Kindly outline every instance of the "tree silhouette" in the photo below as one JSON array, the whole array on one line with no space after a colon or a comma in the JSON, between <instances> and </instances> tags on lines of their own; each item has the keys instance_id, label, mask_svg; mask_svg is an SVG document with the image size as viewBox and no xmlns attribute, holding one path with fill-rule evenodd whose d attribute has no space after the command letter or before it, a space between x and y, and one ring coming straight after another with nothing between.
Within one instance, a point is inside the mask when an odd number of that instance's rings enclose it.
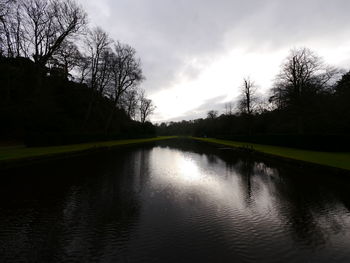
<instances>
[{"instance_id":1,"label":"tree silhouette","mask_svg":"<svg viewBox=\"0 0 350 263\"><path fill-rule=\"evenodd\" d=\"M141 123L145 123L148 117L154 112L155 108L155 107L153 104L152 100L146 98L145 96L145 92L143 91L141 91L139 99L139 103L140 119Z\"/></svg>"},{"instance_id":2,"label":"tree silhouette","mask_svg":"<svg viewBox=\"0 0 350 263\"><path fill-rule=\"evenodd\" d=\"M19 1L7 0L0 0L0 72L0 122L7 128L0 130L0 134L16 137L23 141L25 136L36 139L28 141L40 141L44 143L70 141L88 140L91 133L101 133L103 138L110 136L122 136L124 131L130 136L135 136L144 132L155 133L152 124L143 125L132 120L136 114L136 106L139 102L138 91L139 85L144 78L142 72L140 59L136 58L136 51L130 46L114 40L102 29L98 27L87 30L87 17L85 11L73 0L23 0ZM148 103L147 116L153 111L154 107ZM149 101L143 96L143 101Z\"/></svg>"},{"instance_id":3,"label":"tree silhouette","mask_svg":"<svg viewBox=\"0 0 350 263\"><path fill-rule=\"evenodd\" d=\"M105 128L106 132L107 132L110 126L116 107L121 107L120 102L121 97L129 90L134 88L142 82L144 78L141 67L140 59L136 58L136 51L130 46L126 44L123 44L118 41L114 46L113 50L111 72L112 80L112 84L108 90L108 94L112 101L112 107L111 112L107 120Z\"/></svg>"},{"instance_id":4,"label":"tree silhouette","mask_svg":"<svg viewBox=\"0 0 350 263\"><path fill-rule=\"evenodd\" d=\"M218 115L218 111L214 110L211 110L207 112L207 118L209 119L213 119L217 118Z\"/></svg>"},{"instance_id":5,"label":"tree silhouette","mask_svg":"<svg viewBox=\"0 0 350 263\"><path fill-rule=\"evenodd\" d=\"M257 99L256 94L256 87L253 81L248 77L243 79L243 84L241 90L241 98L239 101L239 108L240 112L244 114L251 115L254 113L255 108Z\"/></svg>"},{"instance_id":6,"label":"tree silhouette","mask_svg":"<svg viewBox=\"0 0 350 263\"><path fill-rule=\"evenodd\" d=\"M283 64L280 72L275 81L275 86L273 89L273 95L270 100L275 103L280 108L288 109L294 116L296 120L297 132L302 134L304 131L304 123L303 119L311 100L318 94L326 89L338 71L324 64L321 58L308 48L300 48L291 50L289 55Z\"/></svg>"}]
</instances>

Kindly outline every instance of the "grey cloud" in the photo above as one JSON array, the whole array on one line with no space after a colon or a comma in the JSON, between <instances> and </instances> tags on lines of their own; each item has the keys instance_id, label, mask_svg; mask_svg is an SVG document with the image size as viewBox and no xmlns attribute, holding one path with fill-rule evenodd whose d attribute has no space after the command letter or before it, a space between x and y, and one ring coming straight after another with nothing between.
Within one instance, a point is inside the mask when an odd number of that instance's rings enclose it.
<instances>
[{"instance_id":1,"label":"grey cloud","mask_svg":"<svg viewBox=\"0 0 350 263\"><path fill-rule=\"evenodd\" d=\"M188 61L194 58L201 58L200 64L206 65L206 60L224 55L231 48L242 48L256 52L266 52L317 42L329 43L334 46L343 41L350 41L350 21L349 17L350 1L346 0L248 0L244 1L226 0L132 0L104 0L95 5L104 5L103 10L107 10L109 15L93 10L88 10L93 21L107 30L114 38L130 44L135 47L142 60L146 80L144 84L148 94L153 94L160 90L169 88L177 79L178 74L182 73L189 79L197 77L201 69L188 65ZM83 5L89 6L88 3L96 0L80 0Z\"/></svg>"},{"instance_id":2,"label":"grey cloud","mask_svg":"<svg viewBox=\"0 0 350 263\"><path fill-rule=\"evenodd\" d=\"M222 114L224 109L225 103L223 102L226 98L226 96L219 96L207 100L203 102L200 106L188 112L187 112L180 116L169 120L169 121L173 121L190 120L201 118L205 118L209 110L214 110L218 111L219 114Z\"/></svg>"},{"instance_id":3,"label":"grey cloud","mask_svg":"<svg viewBox=\"0 0 350 263\"><path fill-rule=\"evenodd\" d=\"M142 1L130 0L110 1L104 2L110 12L109 23L102 25L113 37L129 43L137 49L142 59L147 79L145 84L152 91L169 87L179 69L184 70L186 59L201 56L214 56L224 50L223 41L226 32L236 26L238 20L243 19L249 10L249 15L257 11L264 5L263 1L250 1L242 3L235 1L206 1L194 0L190 1L182 0L177 1L165 0ZM96 18L97 22L107 20Z\"/></svg>"},{"instance_id":4,"label":"grey cloud","mask_svg":"<svg viewBox=\"0 0 350 263\"><path fill-rule=\"evenodd\" d=\"M169 0L121 0L117 1L109 0L104 2L110 13L109 22L102 26L107 28L114 36L135 46L142 58L148 80L146 84L153 91L167 87L176 74L177 70L182 68L187 57L193 57L205 54L209 56L224 51L223 39L228 36L232 39L232 45L245 44L245 46L266 46L272 49L284 44L296 42L302 38L311 37L322 38L331 31L333 35L343 31L345 27L349 27L348 9L350 11L350 1L344 0L327 1L323 0L298 0L294 1L268 0L263 1L259 0L241 1L223 0L219 1L207 0L179 0L175 1Z\"/></svg>"}]
</instances>

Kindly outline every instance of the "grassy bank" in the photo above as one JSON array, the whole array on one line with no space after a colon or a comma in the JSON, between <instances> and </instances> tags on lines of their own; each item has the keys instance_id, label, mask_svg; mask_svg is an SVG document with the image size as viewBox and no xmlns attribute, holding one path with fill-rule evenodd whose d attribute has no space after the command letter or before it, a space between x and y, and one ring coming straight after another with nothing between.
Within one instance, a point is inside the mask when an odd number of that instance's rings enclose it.
<instances>
[{"instance_id":1,"label":"grassy bank","mask_svg":"<svg viewBox=\"0 0 350 263\"><path fill-rule=\"evenodd\" d=\"M133 144L151 142L176 138L176 136L163 136L165 137L160 137L141 139L120 140L114 141L98 142L78 144L60 146L44 147L32 147L18 146L0 147L0 165L5 163L12 162L30 160L34 160L44 158L63 156L88 152L91 151L113 148L114 147Z\"/></svg>"},{"instance_id":2,"label":"grassy bank","mask_svg":"<svg viewBox=\"0 0 350 263\"><path fill-rule=\"evenodd\" d=\"M342 169L350 171L350 152L344 153L322 152L302 150L298 149L257 144L240 142L230 141L208 138L202 138L192 137L192 139L212 143L233 147L247 147L259 152L284 158L306 162L321 165Z\"/></svg>"}]
</instances>

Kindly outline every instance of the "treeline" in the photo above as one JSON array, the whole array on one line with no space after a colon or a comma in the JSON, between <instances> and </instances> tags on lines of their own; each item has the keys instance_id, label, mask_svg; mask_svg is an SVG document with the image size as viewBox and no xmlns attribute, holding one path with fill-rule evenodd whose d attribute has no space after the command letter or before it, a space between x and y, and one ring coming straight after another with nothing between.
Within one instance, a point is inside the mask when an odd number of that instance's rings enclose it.
<instances>
[{"instance_id":1,"label":"treeline","mask_svg":"<svg viewBox=\"0 0 350 263\"><path fill-rule=\"evenodd\" d=\"M87 21L87 15L83 9L72 0L51 0L0 0L0 106L1 140L25 140L29 144L58 144L82 141L154 135L156 129L147 120L154 110L153 102L145 97L145 91L139 87L144 78L140 60L137 56L135 49L128 45L111 39L109 35L99 27L90 28Z\"/></svg>"},{"instance_id":2,"label":"treeline","mask_svg":"<svg viewBox=\"0 0 350 263\"><path fill-rule=\"evenodd\" d=\"M207 118L189 121L162 123L157 128L159 135L182 135L203 136L275 145L322 150L349 150L350 144L350 72L344 73L337 69L326 65L322 59L309 49L305 48L300 48L292 50L281 66L281 71L276 77L274 84L267 99L262 99L254 82L249 78L245 78L241 87L241 95L237 101L226 105L224 114L219 115L217 111L209 111Z\"/></svg>"}]
</instances>

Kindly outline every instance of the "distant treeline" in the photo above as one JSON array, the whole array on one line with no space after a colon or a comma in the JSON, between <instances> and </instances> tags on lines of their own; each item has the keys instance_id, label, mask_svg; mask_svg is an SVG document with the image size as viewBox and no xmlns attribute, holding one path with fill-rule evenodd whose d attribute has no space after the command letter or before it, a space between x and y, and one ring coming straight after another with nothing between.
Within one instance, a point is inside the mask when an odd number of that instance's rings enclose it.
<instances>
[{"instance_id":1,"label":"distant treeline","mask_svg":"<svg viewBox=\"0 0 350 263\"><path fill-rule=\"evenodd\" d=\"M350 151L350 72L346 73L326 65L315 53L306 48L293 49L282 65L280 73L276 78L269 97L264 101L258 93L256 85L250 78L245 78L241 88L241 96L233 107L231 103L226 105L225 113L219 116L218 112L213 110L208 112L207 118L188 121L161 123L157 128L159 135L186 135L212 137L242 141L320 150L335 150Z\"/></svg>"},{"instance_id":2,"label":"distant treeline","mask_svg":"<svg viewBox=\"0 0 350 263\"><path fill-rule=\"evenodd\" d=\"M18 1L0 0L0 119L1 127L0 132L1 140L13 140L24 141L31 145L48 144L61 144L85 141L132 137L150 136L155 134L155 127L146 121L154 109L153 102L145 97L145 92L140 89L140 84L144 79L140 61L136 56L136 52L131 46L113 40L100 27L89 28L85 11L73 1L53 0L24 0Z\"/></svg>"}]
</instances>

